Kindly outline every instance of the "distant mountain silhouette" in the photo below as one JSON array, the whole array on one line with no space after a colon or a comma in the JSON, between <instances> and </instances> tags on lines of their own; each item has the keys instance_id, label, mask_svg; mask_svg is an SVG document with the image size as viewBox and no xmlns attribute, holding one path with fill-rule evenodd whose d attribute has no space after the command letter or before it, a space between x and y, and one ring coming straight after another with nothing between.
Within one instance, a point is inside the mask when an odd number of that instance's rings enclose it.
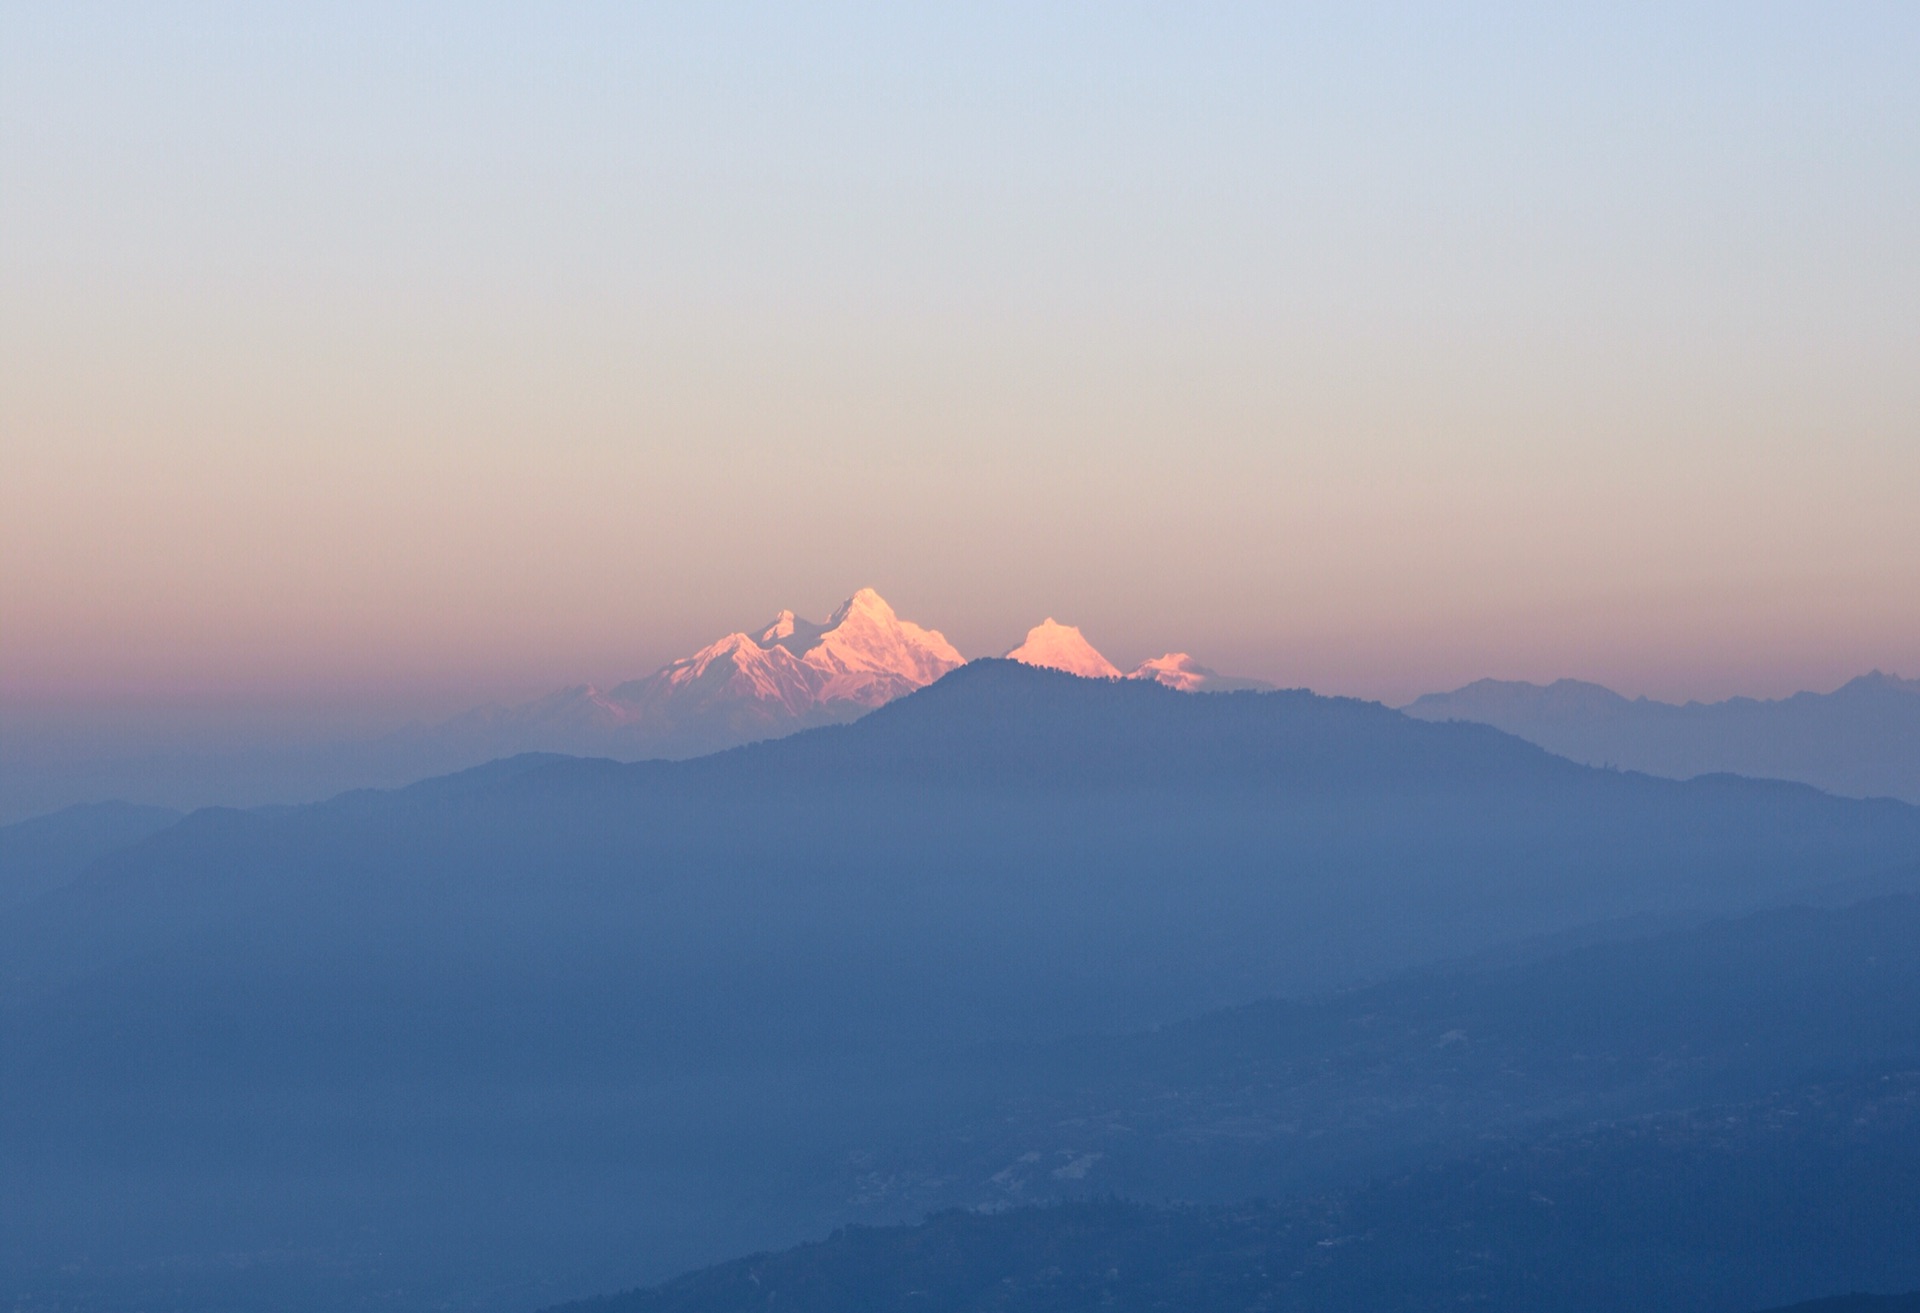
<instances>
[{"instance_id":1,"label":"distant mountain silhouette","mask_svg":"<svg viewBox=\"0 0 1920 1313\"><path fill-rule=\"evenodd\" d=\"M1405 710L1426 720L1463 720L1490 724L1582 763L1623 767L1675 778L1719 772L1803 782L1848 797L1893 797L1920 804L1920 682L1873 672L1826 694L1806 692L1770 702L1742 697L1715 703L1668 704L1644 699L1629 700L1599 685L1564 679L1547 686L1485 679L1449 693L1423 696Z\"/></svg>"},{"instance_id":2,"label":"distant mountain silhouette","mask_svg":"<svg viewBox=\"0 0 1920 1313\"><path fill-rule=\"evenodd\" d=\"M1512 937L1611 916L1672 909L1735 910L1826 887L1863 887L1920 858L1920 810L1834 799L1794 786L1712 778L1683 784L1581 767L1480 725L1423 723L1374 704L1289 692L1188 697L1147 681L1089 681L1012 662L976 662L855 722L681 763L533 762L267 816L201 812L0 928L13 973L73 972L135 945L144 961L202 918L256 926L248 944L356 932L347 912L419 922L517 907L539 881L538 907L508 937L539 953L635 916L629 949L648 943L707 972L748 949L728 919L743 898L766 917L763 965L798 970L829 942L846 951L894 953L930 934L926 957L898 964L941 981L969 978L1034 1021L1107 1025L1267 992L1311 988ZM990 943L1001 967L981 974L966 955ZM291 914L318 898L311 920Z\"/></svg>"},{"instance_id":3,"label":"distant mountain silhouette","mask_svg":"<svg viewBox=\"0 0 1920 1313\"><path fill-rule=\"evenodd\" d=\"M135 843L179 821L181 813L167 808L138 806L119 801L74 806L55 813L0 827L0 913L26 902L73 879L99 858Z\"/></svg>"},{"instance_id":4,"label":"distant mountain silhouette","mask_svg":"<svg viewBox=\"0 0 1920 1313\"><path fill-rule=\"evenodd\" d=\"M1267 996L1327 990L1512 940L1624 917L1679 918L1916 887L1920 809L1726 777L1682 783L1579 766L1484 725L1424 723L1378 705L1295 692L1187 695L1145 680L1088 680L1006 661L977 661L858 720L683 762L518 758L404 788L267 813L202 810L0 918L0 1269L154 1282L223 1254L320 1254L246 1277L360 1299L355 1273L409 1291L460 1285L477 1307L533 1307L532 1272L566 1270L572 1290L606 1289L807 1234L845 1204L799 1183L840 1181L853 1147L897 1144L915 1126L952 1123L983 1090L956 1057L968 1044L1044 1043L1075 1032L1137 1028ZM103 1240L99 1199L123 1210ZM272 1305L259 1284L233 1307Z\"/></svg>"}]
</instances>

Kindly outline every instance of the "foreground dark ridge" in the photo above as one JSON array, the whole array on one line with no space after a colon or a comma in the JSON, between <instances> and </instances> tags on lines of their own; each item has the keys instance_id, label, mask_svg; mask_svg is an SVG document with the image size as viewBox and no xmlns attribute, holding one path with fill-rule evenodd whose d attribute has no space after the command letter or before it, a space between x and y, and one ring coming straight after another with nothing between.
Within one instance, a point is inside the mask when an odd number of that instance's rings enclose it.
<instances>
[{"instance_id":1,"label":"foreground dark ridge","mask_svg":"<svg viewBox=\"0 0 1920 1313\"><path fill-rule=\"evenodd\" d=\"M1102 1200L991 1213L948 1212L914 1227L843 1229L824 1242L720 1265L649 1290L566 1306L569 1313L734 1313L775 1308L803 1313L907 1309L936 1313L1049 1313L1094 1309L1239 1313L1243 1309L1430 1313L1467 1306L1503 1313L1601 1313L1760 1308L1814 1289L1913 1286L1920 1273L1920 1072L1800 1091L1751 1104L1667 1114L1503 1148L1381 1181L1351 1194L1285 1204L1169 1209Z\"/></svg>"},{"instance_id":2,"label":"foreground dark ridge","mask_svg":"<svg viewBox=\"0 0 1920 1313\"><path fill-rule=\"evenodd\" d=\"M1920 1065L1920 899L1902 896L1839 910L1789 908L1663 934L1590 945L1518 963L1423 970L1324 998L1258 1003L1143 1033L983 1051L970 1060L982 1095L966 1114L895 1145L876 1145L833 1177L844 1196L862 1200L873 1217L1080 1197L1219 1199L1319 1192L1471 1149L1486 1139L1712 1103L1738 1102L1859 1072Z\"/></svg>"}]
</instances>

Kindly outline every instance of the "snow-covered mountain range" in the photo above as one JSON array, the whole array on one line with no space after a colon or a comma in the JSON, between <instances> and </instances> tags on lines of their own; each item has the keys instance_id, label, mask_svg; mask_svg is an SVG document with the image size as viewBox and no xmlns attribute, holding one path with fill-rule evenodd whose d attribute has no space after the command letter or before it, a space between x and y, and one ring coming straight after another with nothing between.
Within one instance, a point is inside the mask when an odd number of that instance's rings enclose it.
<instances>
[{"instance_id":1,"label":"snow-covered mountain range","mask_svg":"<svg viewBox=\"0 0 1920 1313\"><path fill-rule=\"evenodd\" d=\"M856 591L823 626L802 620L787 609L756 635L736 631L649 676L617 686L603 700L618 717L637 722L720 706L750 707L773 721L828 711L834 719L857 714L927 685L965 661L941 633L904 620L871 588Z\"/></svg>"},{"instance_id":2,"label":"snow-covered mountain range","mask_svg":"<svg viewBox=\"0 0 1920 1313\"><path fill-rule=\"evenodd\" d=\"M933 682L966 660L941 633L901 618L875 590L864 587L845 601L823 625L783 611L760 630L733 632L647 676L604 689L580 685L521 706L479 709L421 733L469 749L469 754L550 751L633 757L684 757L849 719ZM1153 659L1126 675L1091 645L1077 628L1047 618L1007 657L1088 677L1151 679L1188 692L1268 687L1256 681L1224 678L1179 652Z\"/></svg>"},{"instance_id":3,"label":"snow-covered mountain range","mask_svg":"<svg viewBox=\"0 0 1920 1313\"><path fill-rule=\"evenodd\" d=\"M486 739L493 750L585 752L627 757L685 757L816 726L845 721L930 683L966 660L940 633L901 619L876 591L861 588L820 625L785 610L756 632L735 631L648 675L605 689L581 685L522 706L474 711L429 731L443 737Z\"/></svg>"}]
</instances>

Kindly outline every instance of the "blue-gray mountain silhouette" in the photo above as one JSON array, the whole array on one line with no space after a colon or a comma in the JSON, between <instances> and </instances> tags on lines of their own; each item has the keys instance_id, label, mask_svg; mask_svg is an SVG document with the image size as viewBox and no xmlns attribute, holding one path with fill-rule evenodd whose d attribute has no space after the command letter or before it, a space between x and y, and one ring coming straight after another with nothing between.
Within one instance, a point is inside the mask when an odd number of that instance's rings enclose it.
<instances>
[{"instance_id":1,"label":"blue-gray mountain silhouette","mask_svg":"<svg viewBox=\"0 0 1920 1313\"><path fill-rule=\"evenodd\" d=\"M1678 779L1719 772L1803 782L1846 797L1893 797L1920 804L1920 681L1901 679L1875 671L1826 694L1803 692L1778 700L1738 698L1712 703L1669 704L1643 698L1630 700L1599 685L1568 679L1545 685L1485 679L1449 693L1425 695L1407 708L1409 714L1428 720L1461 720L1490 724L1576 761L1634 769Z\"/></svg>"},{"instance_id":2,"label":"blue-gray mountain silhouette","mask_svg":"<svg viewBox=\"0 0 1920 1313\"><path fill-rule=\"evenodd\" d=\"M1149 1025L1268 995L1322 990L1507 941L1622 917L1671 919L1913 887L1920 861L1920 810L1725 777L1682 783L1579 766L1482 725L1427 724L1378 705L1285 692L1189 696L1143 681L1091 681L1005 662L977 662L856 722L681 763L521 758L399 790L266 813L203 811L97 863L82 876L0 917L1 1267L146 1273L183 1255L315 1253L284 1281L346 1303L353 1277L522 1309L542 1302L534 1277L564 1271L572 1290L606 1289L809 1233L842 1206L791 1184L835 1179L851 1143L903 1131L970 1094L951 1066L962 1046ZM123 1221L104 1241L95 1220L105 1190Z\"/></svg>"}]
</instances>

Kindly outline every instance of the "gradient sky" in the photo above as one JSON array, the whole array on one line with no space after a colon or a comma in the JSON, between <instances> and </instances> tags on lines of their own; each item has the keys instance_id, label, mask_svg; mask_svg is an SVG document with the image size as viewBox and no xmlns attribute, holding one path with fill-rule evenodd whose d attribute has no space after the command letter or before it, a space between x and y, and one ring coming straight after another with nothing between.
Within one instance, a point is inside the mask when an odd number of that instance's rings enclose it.
<instances>
[{"instance_id":1,"label":"gradient sky","mask_svg":"<svg viewBox=\"0 0 1920 1313\"><path fill-rule=\"evenodd\" d=\"M1177 646L1224 670L1396 700L1477 677L1581 676L1664 697L1829 687L1874 665L1920 675L1920 15L1913 4L1407 8L1076 5L405 7L0 5L0 703L6 709L358 707L377 718L634 675L786 605L816 617L866 583L973 655L1003 651L1046 613L1077 624L1122 666Z\"/></svg>"}]
</instances>

